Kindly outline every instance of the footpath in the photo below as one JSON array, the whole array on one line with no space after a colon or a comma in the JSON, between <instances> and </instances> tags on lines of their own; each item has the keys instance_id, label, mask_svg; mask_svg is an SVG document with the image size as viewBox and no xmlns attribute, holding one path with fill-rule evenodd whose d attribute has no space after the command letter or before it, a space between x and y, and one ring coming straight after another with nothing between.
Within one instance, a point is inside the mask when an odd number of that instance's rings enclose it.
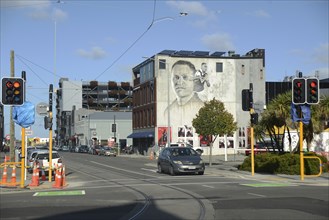
<instances>
[{"instance_id":1,"label":"footpath","mask_svg":"<svg viewBox=\"0 0 329 220\"><path fill-rule=\"evenodd\" d=\"M227 177L236 177L258 181L282 184L312 185L323 186L329 186L329 172L323 173L318 177L310 177L305 175L302 181L300 175L269 174L261 173L255 173L252 176L251 172L238 170L238 166L242 164L246 156L237 154L235 155L227 155L227 158L223 155L214 155L211 157L212 165L209 165L210 158L209 155L203 155L202 158L206 165L205 175L221 175ZM27 174L25 182L23 187L20 186L21 174L21 168L17 166L15 175L17 184L13 185L7 184L1 184L0 189L0 193L5 192L28 190L48 190L52 189L54 190L70 188L70 176L65 177L67 184L62 187L53 187L56 183L54 175L50 182L47 175L45 180L39 182L39 186L30 186L33 176L32 174ZM134 154L128 155L118 155L118 157L127 157L145 160L145 163L152 163L156 170L156 159L148 156L138 155ZM7 170L6 182L10 182L12 177L12 168ZM4 153L0 153L0 163L4 163ZM4 171L4 167L0 167L0 174L3 178Z\"/></svg>"}]
</instances>

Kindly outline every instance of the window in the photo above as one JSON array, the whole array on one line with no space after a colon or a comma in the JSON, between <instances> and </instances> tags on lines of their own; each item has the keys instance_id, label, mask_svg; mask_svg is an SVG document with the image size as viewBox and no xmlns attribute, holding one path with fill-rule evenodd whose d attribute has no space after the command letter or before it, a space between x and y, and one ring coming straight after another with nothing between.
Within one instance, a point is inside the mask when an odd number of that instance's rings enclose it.
<instances>
[{"instance_id":1,"label":"window","mask_svg":"<svg viewBox=\"0 0 329 220\"><path fill-rule=\"evenodd\" d=\"M242 64L241 69L241 74L244 75L245 73L245 66L246 65Z\"/></svg>"},{"instance_id":2,"label":"window","mask_svg":"<svg viewBox=\"0 0 329 220\"><path fill-rule=\"evenodd\" d=\"M216 63L216 72L223 72L223 63Z\"/></svg>"},{"instance_id":3,"label":"window","mask_svg":"<svg viewBox=\"0 0 329 220\"><path fill-rule=\"evenodd\" d=\"M159 59L159 69L166 69L166 60L164 59Z\"/></svg>"}]
</instances>

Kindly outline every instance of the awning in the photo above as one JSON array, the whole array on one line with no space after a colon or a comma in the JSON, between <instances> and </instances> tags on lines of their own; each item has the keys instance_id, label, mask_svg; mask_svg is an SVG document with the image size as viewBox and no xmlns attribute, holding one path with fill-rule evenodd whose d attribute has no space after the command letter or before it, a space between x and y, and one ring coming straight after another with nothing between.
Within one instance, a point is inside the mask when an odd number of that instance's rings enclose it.
<instances>
[{"instance_id":1,"label":"awning","mask_svg":"<svg viewBox=\"0 0 329 220\"><path fill-rule=\"evenodd\" d=\"M127 138L153 138L154 136L154 131L146 131L144 132L135 132L127 136Z\"/></svg>"}]
</instances>

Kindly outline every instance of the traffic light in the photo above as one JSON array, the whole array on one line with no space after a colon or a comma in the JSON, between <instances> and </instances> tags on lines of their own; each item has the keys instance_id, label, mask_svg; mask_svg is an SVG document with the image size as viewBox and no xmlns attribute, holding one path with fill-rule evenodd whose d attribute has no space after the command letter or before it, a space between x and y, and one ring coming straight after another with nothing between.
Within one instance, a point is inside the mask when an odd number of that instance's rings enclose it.
<instances>
[{"instance_id":1,"label":"traffic light","mask_svg":"<svg viewBox=\"0 0 329 220\"><path fill-rule=\"evenodd\" d=\"M2 77L2 104L5 105L12 105L16 106L21 105L24 103L25 99L25 93L24 95L25 87L25 82L23 78L8 77L4 77L3 79Z\"/></svg>"},{"instance_id":2,"label":"traffic light","mask_svg":"<svg viewBox=\"0 0 329 220\"><path fill-rule=\"evenodd\" d=\"M305 104L306 100L305 95L306 94L305 87L305 79L303 78L294 78L292 82L292 100L293 104L297 105L300 104Z\"/></svg>"},{"instance_id":3,"label":"traffic light","mask_svg":"<svg viewBox=\"0 0 329 220\"><path fill-rule=\"evenodd\" d=\"M319 80L316 78L308 78L306 81L306 95L307 103L310 104L318 104L319 102Z\"/></svg>"},{"instance_id":4,"label":"traffic light","mask_svg":"<svg viewBox=\"0 0 329 220\"><path fill-rule=\"evenodd\" d=\"M52 128L52 118L48 117L50 116L45 116L44 119L44 127L46 130L50 128Z\"/></svg>"},{"instance_id":5,"label":"traffic light","mask_svg":"<svg viewBox=\"0 0 329 220\"><path fill-rule=\"evenodd\" d=\"M253 113L251 114L250 115L250 121L252 125L254 125L258 124L258 113Z\"/></svg>"},{"instance_id":6,"label":"traffic light","mask_svg":"<svg viewBox=\"0 0 329 220\"><path fill-rule=\"evenodd\" d=\"M251 108L253 108L253 104L252 93L249 89L243 89L242 92L242 110L245 111L250 111Z\"/></svg>"}]
</instances>

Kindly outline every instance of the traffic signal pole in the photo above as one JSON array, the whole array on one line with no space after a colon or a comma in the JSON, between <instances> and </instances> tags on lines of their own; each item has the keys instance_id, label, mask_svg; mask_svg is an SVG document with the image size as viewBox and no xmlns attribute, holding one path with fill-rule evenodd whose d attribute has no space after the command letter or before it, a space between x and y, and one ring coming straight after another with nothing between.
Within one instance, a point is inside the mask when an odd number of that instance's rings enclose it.
<instances>
[{"instance_id":1,"label":"traffic signal pole","mask_svg":"<svg viewBox=\"0 0 329 220\"><path fill-rule=\"evenodd\" d=\"M52 135L53 137L52 130L52 117L53 119L52 110L52 104L53 90L53 86L54 85L50 84L49 89L49 117L51 124L50 122L49 129L49 182L53 181L52 180L52 139L53 141Z\"/></svg>"},{"instance_id":2,"label":"traffic signal pole","mask_svg":"<svg viewBox=\"0 0 329 220\"><path fill-rule=\"evenodd\" d=\"M251 120L251 152L251 173L253 177L254 175L254 122L255 121ZM250 117L252 120L253 113L254 115L253 100L253 85L254 84L250 83L249 94L249 101Z\"/></svg>"},{"instance_id":3,"label":"traffic signal pole","mask_svg":"<svg viewBox=\"0 0 329 220\"><path fill-rule=\"evenodd\" d=\"M303 122L301 121L299 122L300 134L300 138L299 142L300 146L300 176L301 180L304 180L304 162L303 145Z\"/></svg>"}]
</instances>

